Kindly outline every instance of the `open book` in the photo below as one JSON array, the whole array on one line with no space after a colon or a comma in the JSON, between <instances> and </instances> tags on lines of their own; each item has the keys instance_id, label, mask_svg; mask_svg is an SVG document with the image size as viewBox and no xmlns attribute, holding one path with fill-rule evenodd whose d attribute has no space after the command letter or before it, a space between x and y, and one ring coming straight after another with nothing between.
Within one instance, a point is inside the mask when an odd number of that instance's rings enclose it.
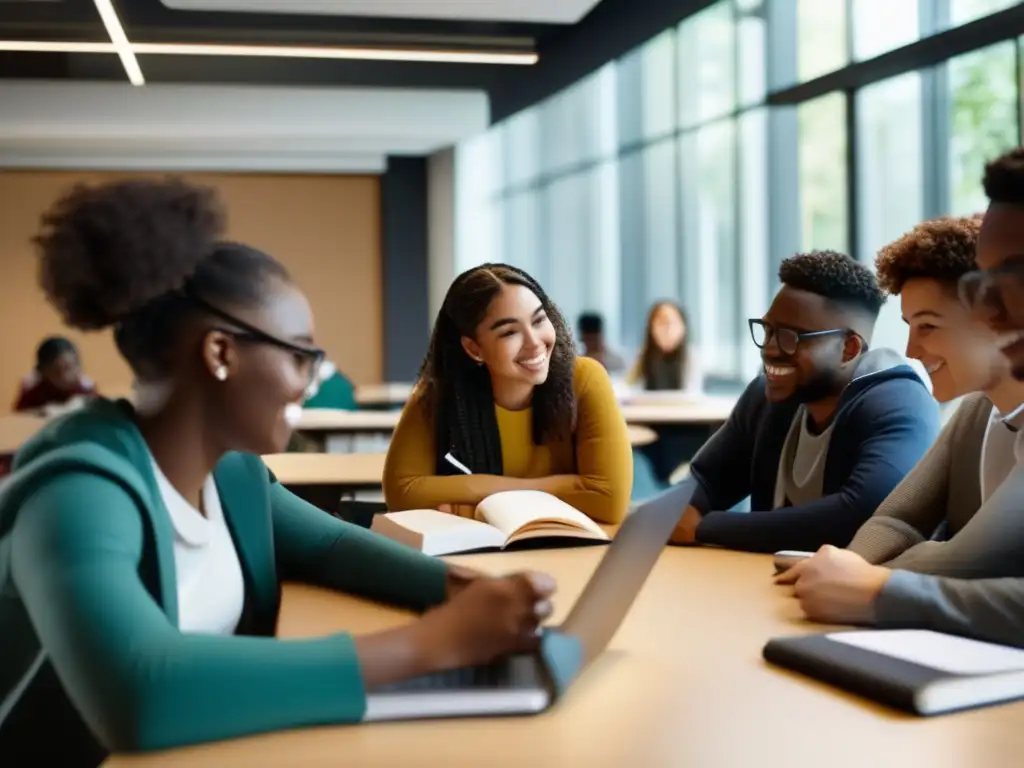
<instances>
[{"instance_id":1,"label":"open book","mask_svg":"<svg viewBox=\"0 0 1024 768\"><path fill-rule=\"evenodd\" d=\"M439 555L475 551L498 550L544 545L570 546L587 543L607 542L611 539L600 527L584 514L552 495L538 491L509 491L491 495L478 504L473 520L434 510L411 510L375 515L371 530L430 555Z\"/></svg>"}]
</instances>

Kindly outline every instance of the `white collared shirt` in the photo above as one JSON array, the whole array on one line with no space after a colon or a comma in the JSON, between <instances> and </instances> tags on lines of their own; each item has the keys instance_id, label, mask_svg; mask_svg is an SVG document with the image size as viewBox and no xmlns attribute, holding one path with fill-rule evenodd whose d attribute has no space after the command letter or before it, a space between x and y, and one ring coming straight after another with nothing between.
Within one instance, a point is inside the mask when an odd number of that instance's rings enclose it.
<instances>
[{"instance_id":1,"label":"white collared shirt","mask_svg":"<svg viewBox=\"0 0 1024 768\"><path fill-rule=\"evenodd\" d=\"M207 478L202 489L202 499L205 516L182 496L153 461L153 466L162 499L169 513L175 532L174 553L178 600L179 628L182 632L221 635L229 635L235 632L243 610L245 596L243 575L235 547L224 517L219 495L212 475Z\"/></svg>"}]
</instances>

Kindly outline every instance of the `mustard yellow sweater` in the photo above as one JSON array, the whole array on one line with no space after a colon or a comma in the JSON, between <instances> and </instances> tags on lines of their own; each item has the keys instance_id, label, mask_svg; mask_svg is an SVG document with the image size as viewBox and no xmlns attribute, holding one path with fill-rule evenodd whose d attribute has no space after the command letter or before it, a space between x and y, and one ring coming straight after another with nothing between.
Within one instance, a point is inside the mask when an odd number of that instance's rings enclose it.
<instances>
[{"instance_id":1,"label":"mustard yellow sweater","mask_svg":"<svg viewBox=\"0 0 1024 768\"><path fill-rule=\"evenodd\" d=\"M413 397L407 405L394 432L382 478L388 509L436 508L445 504L475 505L493 493L514 488L531 488L551 493L599 522L614 523L621 521L627 511L632 486L633 464L628 432L607 374L599 362L586 358L577 359L573 384L579 413L573 438L543 445L533 445L531 410L511 411L495 406L501 441L504 478L520 478L524 482L512 484L492 475L436 476L436 452L434 427L417 398Z\"/></svg>"}]
</instances>

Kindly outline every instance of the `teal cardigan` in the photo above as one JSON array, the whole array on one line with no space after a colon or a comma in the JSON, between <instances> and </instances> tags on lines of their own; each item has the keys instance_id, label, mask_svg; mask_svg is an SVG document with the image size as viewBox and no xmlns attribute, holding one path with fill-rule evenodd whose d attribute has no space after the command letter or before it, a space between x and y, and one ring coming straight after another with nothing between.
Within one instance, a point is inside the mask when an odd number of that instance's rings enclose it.
<instances>
[{"instance_id":1,"label":"teal cardigan","mask_svg":"<svg viewBox=\"0 0 1024 768\"><path fill-rule=\"evenodd\" d=\"M157 487L149 453L127 403L100 400L51 424L22 448L0 501L0 752L28 729L46 739L80 740L109 751L154 750L299 726L360 721L365 709L364 685L352 637L341 634L311 640L274 640L283 579L317 585L422 610L445 599L446 565L334 518L288 493L255 455L228 454L216 465L214 476L244 574L245 604L237 635L229 638L179 632L172 524ZM69 732L53 733L55 722Z\"/></svg>"}]
</instances>

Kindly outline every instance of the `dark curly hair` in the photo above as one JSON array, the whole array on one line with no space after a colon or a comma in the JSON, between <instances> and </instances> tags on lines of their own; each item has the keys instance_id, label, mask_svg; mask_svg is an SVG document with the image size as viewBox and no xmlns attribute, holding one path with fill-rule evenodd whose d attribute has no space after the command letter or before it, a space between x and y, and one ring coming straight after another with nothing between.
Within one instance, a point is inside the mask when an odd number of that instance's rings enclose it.
<instances>
[{"instance_id":1,"label":"dark curly hair","mask_svg":"<svg viewBox=\"0 0 1024 768\"><path fill-rule=\"evenodd\" d=\"M420 372L418 400L434 427L436 442L436 470L438 474L452 474L453 470L443 458L449 451L479 474L503 474L503 460L490 377L486 368L478 365L466 354L461 342L462 337L473 338L493 299L507 285L523 285L537 296L556 332L556 341L552 352L546 381L535 388L532 403L533 443L542 444L570 436L575 429L576 403L573 385L576 354L572 335L563 316L536 281L522 270L505 264L484 264L460 274L449 288L435 325L427 354Z\"/></svg>"},{"instance_id":2,"label":"dark curly hair","mask_svg":"<svg viewBox=\"0 0 1024 768\"><path fill-rule=\"evenodd\" d=\"M171 178L122 180L93 186L78 185L56 202L42 218L40 230L34 239L39 254L38 275L42 290L68 326L88 331L114 326L117 346L135 373L142 378L157 378L167 372L170 344L189 312L202 311L202 306L251 306L260 300L265 277L287 278L287 272L275 259L247 246L219 241L226 223L222 206L214 191Z\"/></svg>"},{"instance_id":3,"label":"dark curly hair","mask_svg":"<svg viewBox=\"0 0 1024 768\"><path fill-rule=\"evenodd\" d=\"M976 269L975 258L975 247L981 223L981 215L966 217L943 217L921 223L895 241L880 250L876 258L876 270L880 286L889 294L899 295L907 281L914 278L927 277L955 287L961 276Z\"/></svg>"},{"instance_id":4,"label":"dark curly hair","mask_svg":"<svg viewBox=\"0 0 1024 768\"><path fill-rule=\"evenodd\" d=\"M1018 147L987 163L984 170L983 183L984 190L986 195L992 203L996 203L1016 205L1024 204L1024 147Z\"/></svg>"},{"instance_id":5,"label":"dark curly hair","mask_svg":"<svg viewBox=\"0 0 1024 768\"><path fill-rule=\"evenodd\" d=\"M819 250L794 256L783 261L779 270L779 279L787 286L819 295L838 305L855 310L876 318L886 298L871 270L845 254L829 250Z\"/></svg>"}]
</instances>

